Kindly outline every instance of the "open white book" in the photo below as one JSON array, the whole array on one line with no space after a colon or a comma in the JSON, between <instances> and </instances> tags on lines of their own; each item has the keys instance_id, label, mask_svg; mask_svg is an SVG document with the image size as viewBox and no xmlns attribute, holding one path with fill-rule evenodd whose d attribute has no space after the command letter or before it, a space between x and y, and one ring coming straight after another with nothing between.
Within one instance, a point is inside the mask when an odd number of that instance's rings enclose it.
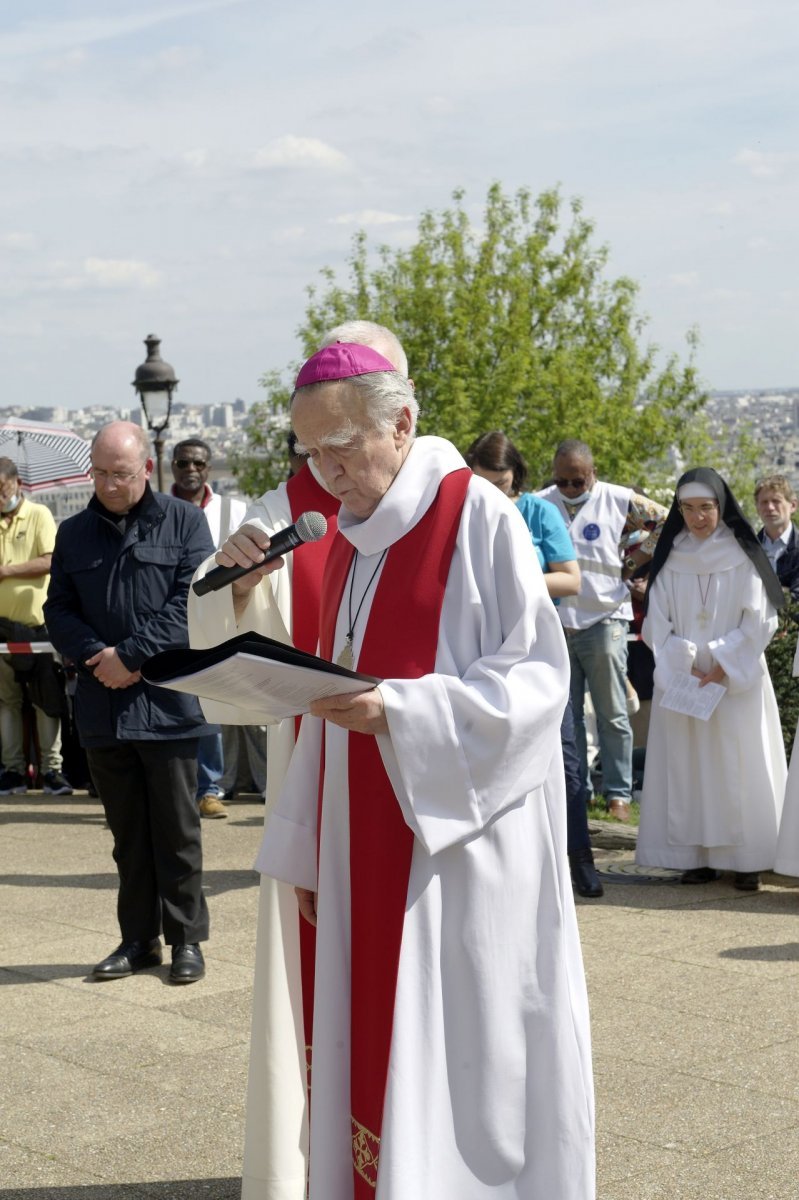
<instances>
[{"instance_id":1,"label":"open white book","mask_svg":"<svg viewBox=\"0 0 799 1200\"><path fill-rule=\"evenodd\" d=\"M270 723L309 712L311 701L334 695L370 690L381 680L352 671L321 658L255 633L245 633L206 650L181 649L165 651L146 660L141 670L142 676L148 683L249 710L254 724Z\"/></svg>"},{"instance_id":2,"label":"open white book","mask_svg":"<svg viewBox=\"0 0 799 1200\"><path fill-rule=\"evenodd\" d=\"M660 701L660 706L682 714L707 721L728 689L723 686L715 683L709 683L700 688L698 677L677 671Z\"/></svg>"}]
</instances>

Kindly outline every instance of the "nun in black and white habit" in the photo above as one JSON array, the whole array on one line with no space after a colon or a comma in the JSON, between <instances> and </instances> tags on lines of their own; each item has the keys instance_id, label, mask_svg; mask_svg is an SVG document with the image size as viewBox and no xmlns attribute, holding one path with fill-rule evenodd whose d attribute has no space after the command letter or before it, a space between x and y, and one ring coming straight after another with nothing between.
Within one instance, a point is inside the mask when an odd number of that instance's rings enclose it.
<instances>
[{"instance_id":1,"label":"nun in black and white habit","mask_svg":"<svg viewBox=\"0 0 799 1200\"><path fill-rule=\"evenodd\" d=\"M682 476L653 558L645 604L643 636L655 656L654 690L636 859L639 864L682 870L684 883L710 882L722 870L735 872L734 884L743 890L757 890L760 871L773 867L786 778L786 762L777 705L763 652L777 629L777 611L783 604L783 591L757 539L724 480L711 468L695 468ZM663 693L680 673L697 675L701 683L720 682L727 691L707 721L660 707Z\"/></svg>"}]
</instances>

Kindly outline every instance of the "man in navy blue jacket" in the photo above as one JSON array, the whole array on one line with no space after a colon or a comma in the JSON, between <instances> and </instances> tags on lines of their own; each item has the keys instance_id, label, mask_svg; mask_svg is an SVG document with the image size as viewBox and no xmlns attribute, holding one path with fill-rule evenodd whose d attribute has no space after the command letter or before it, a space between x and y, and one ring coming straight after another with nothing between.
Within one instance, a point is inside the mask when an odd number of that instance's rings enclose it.
<instances>
[{"instance_id":1,"label":"man in navy blue jacket","mask_svg":"<svg viewBox=\"0 0 799 1200\"><path fill-rule=\"evenodd\" d=\"M197 741L209 731L196 698L145 684L139 672L144 660L161 650L188 645L186 610L188 589L195 568L215 551L203 511L169 495L152 492L149 482L153 467L146 431L131 423L116 421L101 428L91 444L95 493L85 510L62 523L57 533L45 612L49 636L56 649L78 665L75 713L77 726L114 840L114 855L119 875L118 915L122 940L116 950L93 969L95 979L119 978L161 962L160 931L172 949L171 982L188 983L203 977L205 967L199 943L208 939L209 918L203 893L200 818L195 801Z\"/></svg>"},{"instance_id":2,"label":"man in navy blue jacket","mask_svg":"<svg viewBox=\"0 0 799 1200\"><path fill-rule=\"evenodd\" d=\"M764 526L757 535L782 586L789 590L793 600L799 599L799 541L793 519L797 506L796 494L789 480L783 474L774 474L759 479L756 484L754 496L756 508Z\"/></svg>"}]
</instances>

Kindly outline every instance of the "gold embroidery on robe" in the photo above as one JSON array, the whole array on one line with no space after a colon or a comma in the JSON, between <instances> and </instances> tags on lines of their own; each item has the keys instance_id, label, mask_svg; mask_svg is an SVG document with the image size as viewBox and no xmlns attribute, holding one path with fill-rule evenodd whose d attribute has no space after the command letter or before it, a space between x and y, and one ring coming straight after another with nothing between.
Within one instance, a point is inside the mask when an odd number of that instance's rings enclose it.
<instances>
[{"instance_id":1,"label":"gold embroidery on robe","mask_svg":"<svg viewBox=\"0 0 799 1200\"><path fill-rule=\"evenodd\" d=\"M353 1117L351 1118L352 1128L353 1162L354 1168L369 1186L376 1189L380 1139Z\"/></svg>"}]
</instances>

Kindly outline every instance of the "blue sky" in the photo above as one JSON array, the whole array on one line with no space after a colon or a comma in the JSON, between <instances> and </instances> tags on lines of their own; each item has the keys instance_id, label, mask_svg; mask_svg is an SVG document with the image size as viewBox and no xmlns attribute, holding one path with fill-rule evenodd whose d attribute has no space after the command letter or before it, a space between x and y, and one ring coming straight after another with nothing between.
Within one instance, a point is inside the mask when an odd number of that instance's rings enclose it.
<instances>
[{"instance_id":1,"label":"blue sky","mask_svg":"<svg viewBox=\"0 0 799 1200\"><path fill-rule=\"evenodd\" d=\"M559 184L565 197L578 196L611 251L610 271L638 279L647 340L683 355L687 329L700 327L699 367L707 387L798 386L799 149L796 68L799 57L799 8L790 0L638 0L530 0L524 4L408 0L392 9L354 0L282 6L262 0L33 0L27 5L0 0L0 375L6 404L130 403L134 367L144 358L143 337L155 331L180 379L179 397L199 403L259 398L258 377L295 359L306 289L323 266L343 267L355 229L365 227L373 244L408 245L422 210L443 208L461 186L478 225L489 184L540 191Z\"/></svg>"}]
</instances>

